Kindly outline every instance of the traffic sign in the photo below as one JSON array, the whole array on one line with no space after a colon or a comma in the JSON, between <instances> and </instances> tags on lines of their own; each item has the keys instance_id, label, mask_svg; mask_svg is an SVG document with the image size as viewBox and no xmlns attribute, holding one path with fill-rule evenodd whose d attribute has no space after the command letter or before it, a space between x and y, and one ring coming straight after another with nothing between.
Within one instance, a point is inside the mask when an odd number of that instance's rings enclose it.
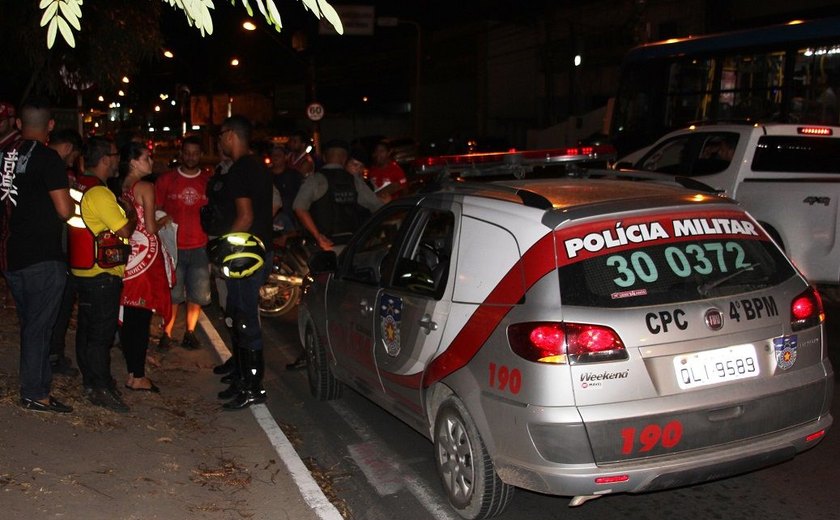
<instances>
[{"instance_id":1,"label":"traffic sign","mask_svg":"<svg viewBox=\"0 0 840 520\"><path fill-rule=\"evenodd\" d=\"M312 121L320 121L324 116L324 108L321 104L317 102L313 102L308 105L306 109L306 113L308 118Z\"/></svg>"}]
</instances>

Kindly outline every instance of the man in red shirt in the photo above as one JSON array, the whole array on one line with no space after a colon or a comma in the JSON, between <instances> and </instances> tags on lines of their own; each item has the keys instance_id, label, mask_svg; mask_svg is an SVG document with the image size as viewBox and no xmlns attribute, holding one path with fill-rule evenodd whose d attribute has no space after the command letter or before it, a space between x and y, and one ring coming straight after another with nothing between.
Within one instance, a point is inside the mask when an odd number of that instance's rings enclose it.
<instances>
[{"instance_id":1,"label":"man in red shirt","mask_svg":"<svg viewBox=\"0 0 840 520\"><path fill-rule=\"evenodd\" d=\"M192 350L199 348L200 344L194 333L202 306L211 303L209 262L206 251L207 237L200 223L200 208L207 204L206 187L211 171L200 168L201 152L201 143L198 137L190 136L183 140L180 155L180 166L163 174L155 183L157 206L168 214L178 226L177 241L176 285L171 290L173 309L172 316L159 343L161 349L170 345L172 331L181 303L186 302L186 328L181 347Z\"/></svg>"},{"instance_id":2,"label":"man in red shirt","mask_svg":"<svg viewBox=\"0 0 840 520\"><path fill-rule=\"evenodd\" d=\"M392 159L391 153L392 151L389 143L383 140L378 142L374 147L372 153L372 164L368 173L368 179L373 185L374 189L381 198L385 198L386 194L392 196L407 186L407 180L404 172L400 166ZM386 200L391 199L388 196Z\"/></svg>"}]
</instances>

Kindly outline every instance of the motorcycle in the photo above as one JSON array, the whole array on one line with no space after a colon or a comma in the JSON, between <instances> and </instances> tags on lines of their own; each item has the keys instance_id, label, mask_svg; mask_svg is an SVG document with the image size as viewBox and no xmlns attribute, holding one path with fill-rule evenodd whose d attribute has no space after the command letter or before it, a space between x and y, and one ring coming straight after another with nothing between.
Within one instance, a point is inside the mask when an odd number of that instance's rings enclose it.
<instances>
[{"instance_id":1,"label":"motorcycle","mask_svg":"<svg viewBox=\"0 0 840 520\"><path fill-rule=\"evenodd\" d=\"M307 248L306 239L302 237L289 237L284 242L275 238L275 247L271 269L267 282L260 289L259 311L262 316L273 317L284 315L296 307L302 295L302 288L304 280L309 273L308 260L310 255Z\"/></svg>"}]
</instances>

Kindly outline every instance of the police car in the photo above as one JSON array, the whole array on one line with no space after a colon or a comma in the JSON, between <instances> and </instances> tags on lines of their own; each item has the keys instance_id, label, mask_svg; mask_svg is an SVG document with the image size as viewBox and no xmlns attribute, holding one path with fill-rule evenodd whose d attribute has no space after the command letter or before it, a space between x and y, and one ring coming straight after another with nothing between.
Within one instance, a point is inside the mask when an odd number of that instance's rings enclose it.
<instances>
[{"instance_id":1,"label":"police car","mask_svg":"<svg viewBox=\"0 0 840 520\"><path fill-rule=\"evenodd\" d=\"M821 299L755 220L730 199L664 182L601 179L501 180L486 184L456 183L442 190L395 200L374 215L341 254L318 252L310 263L313 278L299 310L299 332L307 357L311 393L324 400L337 398L348 385L431 439L441 482L453 508L466 519L493 517L507 506L516 487L570 497L572 506L610 493L637 493L703 482L775 464L818 444L831 424L833 373L822 338L824 315Z\"/></svg>"}]
</instances>

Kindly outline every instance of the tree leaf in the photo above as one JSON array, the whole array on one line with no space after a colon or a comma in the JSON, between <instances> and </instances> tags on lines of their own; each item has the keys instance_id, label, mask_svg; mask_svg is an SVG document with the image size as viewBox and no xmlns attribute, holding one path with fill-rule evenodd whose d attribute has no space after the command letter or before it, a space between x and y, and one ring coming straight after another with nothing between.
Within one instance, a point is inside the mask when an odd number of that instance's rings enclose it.
<instances>
[{"instance_id":1,"label":"tree leaf","mask_svg":"<svg viewBox=\"0 0 840 520\"><path fill-rule=\"evenodd\" d=\"M54 16L57 11L58 7L58 3L57 2L48 6L43 15L41 19L40 26L43 27L48 24Z\"/></svg>"},{"instance_id":2,"label":"tree leaf","mask_svg":"<svg viewBox=\"0 0 840 520\"><path fill-rule=\"evenodd\" d=\"M203 25L208 34L212 35L214 27L213 26L213 21L212 16L209 9L206 4L202 6L201 13L203 20Z\"/></svg>"},{"instance_id":3,"label":"tree leaf","mask_svg":"<svg viewBox=\"0 0 840 520\"><path fill-rule=\"evenodd\" d=\"M278 29L282 28L282 24L281 17L279 11L276 6L274 0L266 0L268 10L271 16L271 21Z\"/></svg>"},{"instance_id":4,"label":"tree leaf","mask_svg":"<svg viewBox=\"0 0 840 520\"><path fill-rule=\"evenodd\" d=\"M343 25L341 21L340 17L335 9L331 5L326 2L320 2L321 11L323 15L326 19L334 28L339 35L342 35L344 32Z\"/></svg>"},{"instance_id":5,"label":"tree leaf","mask_svg":"<svg viewBox=\"0 0 840 520\"><path fill-rule=\"evenodd\" d=\"M263 0L255 0L259 9L259 10L263 16L265 18L270 21L268 13L267 13L264 5Z\"/></svg>"},{"instance_id":6,"label":"tree leaf","mask_svg":"<svg viewBox=\"0 0 840 520\"><path fill-rule=\"evenodd\" d=\"M61 0L41 0L39 5L39 9L45 9L50 3L54 3L59 1Z\"/></svg>"},{"instance_id":7,"label":"tree leaf","mask_svg":"<svg viewBox=\"0 0 840 520\"><path fill-rule=\"evenodd\" d=\"M248 0L242 0L243 4L244 8L245 6L246 11L250 17L253 17L253 9L252 9Z\"/></svg>"},{"instance_id":8,"label":"tree leaf","mask_svg":"<svg viewBox=\"0 0 840 520\"><path fill-rule=\"evenodd\" d=\"M57 19L55 16L51 21L48 28L47 35L47 46L50 50L53 46L55 41L57 30Z\"/></svg>"},{"instance_id":9,"label":"tree leaf","mask_svg":"<svg viewBox=\"0 0 840 520\"><path fill-rule=\"evenodd\" d=\"M83 0L68 0L67 2L68 6L75 16L80 19L82 16L81 5L83 4Z\"/></svg>"},{"instance_id":10,"label":"tree leaf","mask_svg":"<svg viewBox=\"0 0 840 520\"><path fill-rule=\"evenodd\" d=\"M60 17L56 17L58 28L64 39L71 48L75 48L75 39L72 30L70 26L64 19Z\"/></svg>"},{"instance_id":11,"label":"tree leaf","mask_svg":"<svg viewBox=\"0 0 840 520\"><path fill-rule=\"evenodd\" d=\"M64 19L78 31L80 31L81 27L77 18L75 14L65 1L60 4L60 9Z\"/></svg>"}]
</instances>

